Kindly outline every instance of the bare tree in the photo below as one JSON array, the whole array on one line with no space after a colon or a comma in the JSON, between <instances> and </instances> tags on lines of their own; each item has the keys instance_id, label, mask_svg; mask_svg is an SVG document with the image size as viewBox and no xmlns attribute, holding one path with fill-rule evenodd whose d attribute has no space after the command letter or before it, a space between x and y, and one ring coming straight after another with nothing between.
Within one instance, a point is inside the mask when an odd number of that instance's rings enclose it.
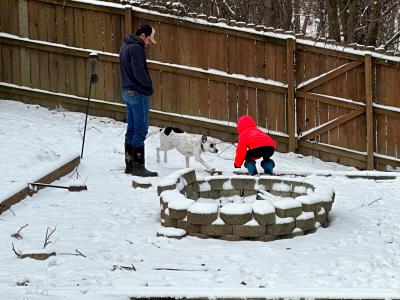
<instances>
[{"instance_id":1,"label":"bare tree","mask_svg":"<svg viewBox=\"0 0 400 300\"><path fill-rule=\"evenodd\" d=\"M230 20L242 21L248 23L253 23L286 30L290 30L333 39L344 44L356 43L375 46L386 45L387 49L398 49L399 45L397 33L400 25L400 0L250 0L246 1L232 0L181 0L179 4L185 7L184 13L193 12ZM165 1L157 0L141 0L159 5L165 5ZM178 2L168 2L174 4Z\"/></svg>"}]
</instances>

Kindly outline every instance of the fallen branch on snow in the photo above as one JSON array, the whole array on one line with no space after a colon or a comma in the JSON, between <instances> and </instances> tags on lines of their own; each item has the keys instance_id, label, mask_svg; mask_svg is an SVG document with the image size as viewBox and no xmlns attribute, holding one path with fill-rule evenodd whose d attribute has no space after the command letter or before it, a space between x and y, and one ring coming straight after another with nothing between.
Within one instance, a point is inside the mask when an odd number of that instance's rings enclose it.
<instances>
[{"instance_id":1,"label":"fallen branch on snow","mask_svg":"<svg viewBox=\"0 0 400 300\"><path fill-rule=\"evenodd\" d=\"M136 270L136 269L132 263L131 266L123 266L113 265L112 269L110 270L113 271L114 271L118 269L121 270L137 271Z\"/></svg>"},{"instance_id":2,"label":"fallen branch on snow","mask_svg":"<svg viewBox=\"0 0 400 300\"><path fill-rule=\"evenodd\" d=\"M16 251L16 250L13 243L12 244L12 249L18 258L22 259L26 258L30 258L38 260L45 260L50 257L56 255L56 252L44 253L30 253L22 254L22 252L20 251Z\"/></svg>"},{"instance_id":3,"label":"fallen branch on snow","mask_svg":"<svg viewBox=\"0 0 400 300\"><path fill-rule=\"evenodd\" d=\"M17 231L18 232L13 234L10 236L17 239L21 239L23 238L20 234L21 230L29 225L27 224L23 226Z\"/></svg>"}]
</instances>

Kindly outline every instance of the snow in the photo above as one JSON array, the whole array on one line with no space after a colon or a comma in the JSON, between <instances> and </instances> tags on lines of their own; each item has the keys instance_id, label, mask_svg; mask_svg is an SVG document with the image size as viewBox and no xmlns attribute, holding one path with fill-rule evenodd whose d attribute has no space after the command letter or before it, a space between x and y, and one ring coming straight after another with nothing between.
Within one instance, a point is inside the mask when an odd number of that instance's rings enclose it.
<instances>
[{"instance_id":1,"label":"snow","mask_svg":"<svg viewBox=\"0 0 400 300\"><path fill-rule=\"evenodd\" d=\"M176 184L179 180L180 182L180 177L181 177L185 174L193 170L193 168L185 168L187 169L183 169L177 170L169 174L160 180L158 186L167 186Z\"/></svg>"},{"instance_id":2,"label":"snow","mask_svg":"<svg viewBox=\"0 0 400 300\"><path fill-rule=\"evenodd\" d=\"M295 193L301 194L305 194L306 192L306 187L304 186L295 186L293 190Z\"/></svg>"},{"instance_id":3,"label":"snow","mask_svg":"<svg viewBox=\"0 0 400 300\"><path fill-rule=\"evenodd\" d=\"M232 215L240 215L245 214L252 213L252 208L250 204L242 203L228 203L230 204L223 205L221 209L220 210L221 213Z\"/></svg>"},{"instance_id":4,"label":"snow","mask_svg":"<svg viewBox=\"0 0 400 300\"><path fill-rule=\"evenodd\" d=\"M294 199L296 200L303 204L315 204L321 202L323 199L319 197L315 194L310 194L312 195L305 195L297 197Z\"/></svg>"},{"instance_id":5,"label":"snow","mask_svg":"<svg viewBox=\"0 0 400 300\"><path fill-rule=\"evenodd\" d=\"M178 198L180 199L174 199L169 201L168 204L168 208L170 209L181 210L185 210L192 206L194 204L194 200L191 200L186 198L182 195L183 196Z\"/></svg>"},{"instance_id":6,"label":"snow","mask_svg":"<svg viewBox=\"0 0 400 300\"><path fill-rule=\"evenodd\" d=\"M275 200L271 201L273 206L276 208L281 209L286 209L297 208L302 207L301 202L297 199L295 199L287 197L280 197Z\"/></svg>"},{"instance_id":7,"label":"snow","mask_svg":"<svg viewBox=\"0 0 400 300\"><path fill-rule=\"evenodd\" d=\"M178 197L178 200L185 199L187 198L176 190L165 190L167 191L163 191L160 196L162 198L163 202L168 203L177 199Z\"/></svg>"},{"instance_id":8,"label":"snow","mask_svg":"<svg viewBox=\"0 0 400 300\"><path fill-rule=\"evenodd\" d=\"M271 213L275 213L275 210L272 204L267 200L257 200L252 203L252 208L254 213L258 214L263 215Z\"/></svg>"},{"instance_id":9,"label":"snow","mask_svg":"<svg viewBox=\"0 0 400 300\"><path fill-rule=\"evenodd\" d=\"M132 180L139 184L150 184L152 183L152 179L148 177L132 176Z\"/></svg>"},{"instance_id":10,"label":"snow","mask_svg":"<svg viewBox=\"0 0 400 300\"><path fill-rule=\"evenodd\" d=\"M215 203L204 203L199 202L201 203L195 203L188 208L188 212L189 212L197 214L210 214L218 212L218 205Z\"/></svg>"},{"instance_id":11,"label":"snow","mask_svg":"<svg viewBox=\"0 0 400 300\"><path fill-rule=\"evenodd\" d=\"M211 224L214 225L223 225L226 223L219 217Z\"/></svg>"},{"instance_id":12,"label":"snow","mask_svg":"<svg viewBox=\"0 0 400 300\"><path fill-rule=\"evenodd\" d=\"M373 103L373 107L375 108L379 108L385 110L391 111L393 112L400 113L400 107L396 107L388 105L385 105Z\"/></svg>"},{"instance_id":13,"label":"snow","mask_svg":"<svg viewBox=\"0 0 400 300\"><path fill-rule=\"evenodd\" d=\"M223 186L223 190L232 190L234 189L230 180L229 180L225 182L224 182Z\"/></svg>"},{"instance_id":14,"label":"snow","mask_svg":"<svg viewBox=\"0 0 400 300\"><path fill-rule=\"evenodd\" d=\"M185 230L173 227L162 227L162 226L158 229L157 233L161 235L169 237L172 236L183 236L187 233L186 232Z\"/></svg>"},{"instance_id":15,"label":"snow","mask_svg":"<svg viewBox=\"0 0 400 300\"><path fill-rule=\"evenodd\" d=\"M272 202L273 201L277 200L278 196L276 196L264 190L259 190L258 192L259 197L263 199L264 200L268 200Z\"/></svg>"},{"instance_id":16,"label":"snow","mask_svg":"<svg viewBox=\"0 0 400 300\"><path fill-rule=\"evenodd\" d=\"M89 116L84 157L76 173L62 178L53 184L67 185L74 180L82 180L88 187L88 191L75 193L60 189L44 189L19 203L0 215L0 299L128 299L135 296L192 297L236 297L341 298L400 298L400 232L399 228L400 208L400 177L390 180L350 179L344 174L398 174L373 171L364 172L348 167L293 153L284 154L277 152L273 156L278 174L304 173L304 182L335 189L335 204L330 214L330 225L306 236L269 242L245 241L234 242L212 239L205 240L194 237L185 237L179 240L156 236L160 226L160 206L156 188L163 179L176 171L180 172L186 161L176 150L172 150L167 164L156 162L157 135L150 136L146 142L146 163L148 169L159 172L160 176L152 180L152 187L148 189L133 189L131 176L124 174L124 131L127 125L110 119ZM3 196L17 190L27 181L52 169L53 165L80 150L85 116L81 113L47 109L11 101L0 101L0 190ZM17 250L41 251L47 227L57 226L50 249L58 254L44 261L17 258L10 248L12 242ZM231 147L219 155L206 153L203 158L226 176L232 175L232 164L235 148ZM199 178L208 176L202 165L192 159L191 165ZM112 270L113 265L126 266L135 266L136 271ZM10 236L26 224L30 224L19 232L24 239L16 240ZM76 248L87 257L60 254L73 253ZM224 150L230 143L222 143L217 146ZM150 135L159 129L150 127ZM317 174L334 174L328 178ZM277 222L294 220L277 218ZM170 268L190 271L161 270ZM28 280L27 286L16 285ZM213 224L224 224L218 218Z\"/></svg>"},{"instance_id":17,"label":"snow","mask_svg":"<svg viewBox=\"0 0 400 300\"><path fill-rule=\"evenodd\" d=\"M294 222L294 218L292 217L281 218L277 216L275 216L276 220L276 224L287 224L293 222Z\"/></svg>"},{"instance_id":18,"label":"snow","mask_svg":"<svg viewBox=\"0 0 400 300\"><path fill-rule=\"evenodd\" d=\"M260 225L254 218L252 219L243 225L246 226L252 226L250 227L255 226L260 226Z\"/></svg>"},{"instance_id":19,"label":"snow","mask_svg":"<svg viewBox=\"0 0 400 300\"><path fill-rule=\"evenodd\" d=\"M274 191L287 192L291 191L291 186L283 182L279 183L274 183L272 187L272 188Z\"/></svg>"},{"instance_id":20,"label":"snow","mask_svg":"<svg viewBox=\"0 0 400 300\"><path fill-rule=\"evenodd\" d=\"M339 101L339 102L348 103L350 104L359 106L361 108L366 106L366 104L362 102L358 101L350 100L352 99L345 98L329 95L322 94L313 92L309 92L310 94L327 98Z\"/></svg>"},{"instance_id":21,"label":"snow","mask_svg":"<svg viewBox=\"0 0 400 300\"><path fill-rule=\"evenodd\" d=\"M203 182L202 181L199 185L199 190L200 192L204 192L211 191L211 186L209 182L207 181Z\"/></svg>"},{"instance_id":22,"label":"snow","mask_svg":"<svg viewBox=\"0 0 400 300\"><path fill-rule=\"evenodd\" d=\"M310 40L300 39L296 39L296 43L301 44L313 46L320 48L323 48L337 51L361 56L370 55L373 57L382 59L388 61L399 62L400 58L395 56L391 56L383 54L381 54L367 50L357 50L353 48L340 46L339 45L329 44L322 42L317 42Z\"/></svg>"},{"instance_id":23,"label":"snow","mask_svg":"<svg viewBox=\"0 0 400 300\"><path fill-rule=\"evenodd\" d=\"M302 212L302 214L296 217L296 220L306 220L314 218L314 213L312 212Z\"/></svg>"}]
</instances>

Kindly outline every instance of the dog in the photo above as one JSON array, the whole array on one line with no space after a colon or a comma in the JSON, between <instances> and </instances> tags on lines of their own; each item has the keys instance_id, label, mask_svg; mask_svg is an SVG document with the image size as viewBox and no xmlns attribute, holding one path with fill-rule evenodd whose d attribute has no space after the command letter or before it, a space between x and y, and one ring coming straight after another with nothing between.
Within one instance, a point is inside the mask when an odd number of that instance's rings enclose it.
<instances>
[{"instance_id":1,"label":"dog","mask_svg":"<svg viewBox=\"0 0 400 300\"><path fill-rule=\"evenodd\" d=\"M201 157L202 152L218 153L218 149L216 148L216 144L206 137L208 136L202 136L194 134L189 134L178 128L171 127L167 127L160 130L160 145L157 149L157 162L160 162L160 151L164 151L164 162L167 163L167 151L176 148L181 154L185 156L186 160L186 168L190 167L189 166L189 159L192 155L199 162L208 170L212 171L216 169L210 167Z\"/></svg>"}]
</instances>

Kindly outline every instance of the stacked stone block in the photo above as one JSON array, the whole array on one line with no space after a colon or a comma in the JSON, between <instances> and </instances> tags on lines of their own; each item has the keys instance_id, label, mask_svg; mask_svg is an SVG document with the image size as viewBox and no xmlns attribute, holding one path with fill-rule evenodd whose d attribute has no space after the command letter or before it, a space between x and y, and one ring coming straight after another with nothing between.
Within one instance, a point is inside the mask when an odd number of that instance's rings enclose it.
<instances>
[{"instance_id":1,"label":"stacked stone block","mask_svg":"<svg viewBox=\"0 0 400 300\"><path fill-rule=\"evenodd\" d=\"M270 241L286 238L291 238L315 232L318 227L326 227L328 223L328 215L331 209L335 194L333 190L316 187L311 183L295 179L287 179L271 176L252 177L248 176L212 176L198 180L194 170L189 169L171 176L170 180L158 186L157 191L160 198L161 220L162 225L166 227L173 227L184 230L187 234L202 238L215 238L232 241L243 240ZM258 195L253 203L223 203L222 198L235 196L247 197L245 196Z\"/></svg>"}]
</instances>

